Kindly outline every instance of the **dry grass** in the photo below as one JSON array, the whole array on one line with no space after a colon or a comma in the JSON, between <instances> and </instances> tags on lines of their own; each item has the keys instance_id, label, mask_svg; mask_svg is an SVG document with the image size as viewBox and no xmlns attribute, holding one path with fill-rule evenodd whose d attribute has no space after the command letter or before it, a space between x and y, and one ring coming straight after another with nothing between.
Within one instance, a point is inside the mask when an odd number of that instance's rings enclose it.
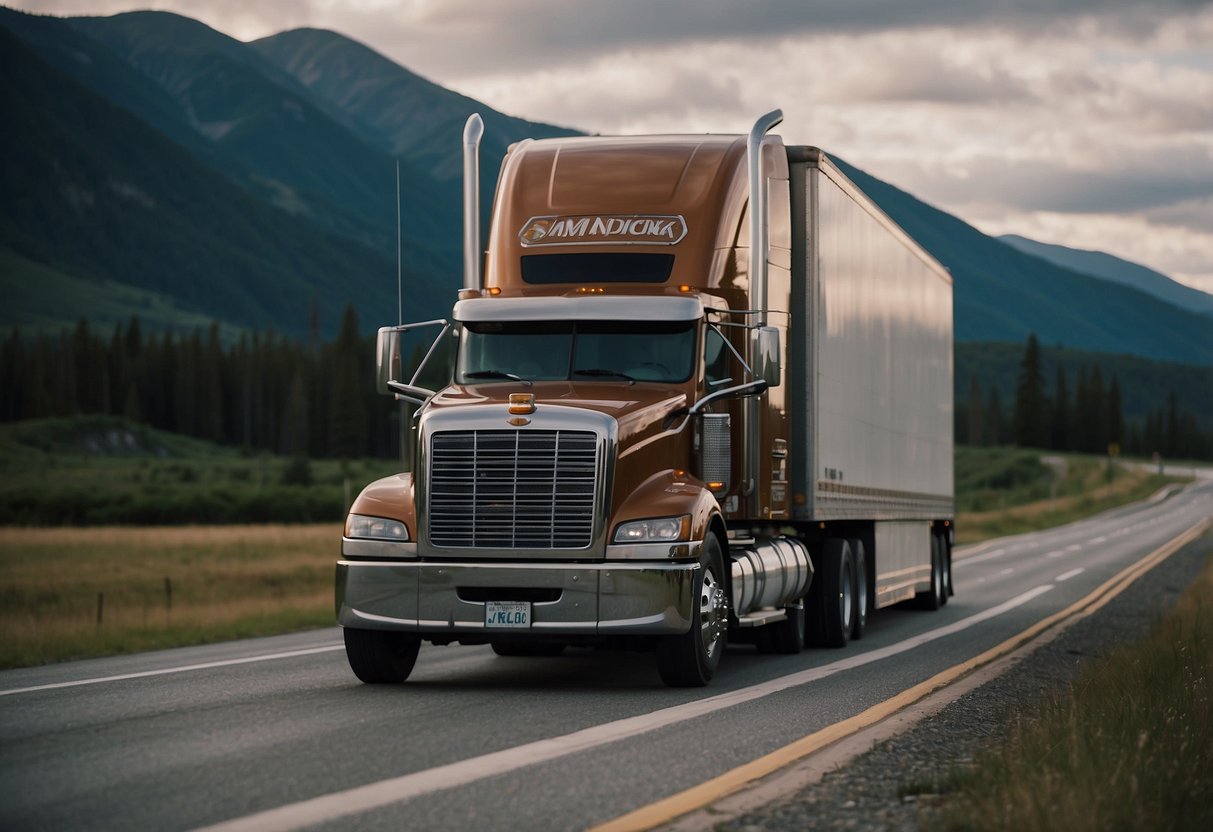
<instances>
[{"instance_id":1,"label":"dry grass","mask_svg":"<svg viewBox=\"0 0 1213 832\"><path fill-rule=\"evenodd\" d=\"M54 529L0 528L0 666L16 666L285 631L333 622L333 566L339 554L340 525L309 525Z\"/></svg>"},{"instance_id":2,"label":"dry grass","mask_svg":"<svg viewBox=\"0 0 1213 832\"><path fill-rule=\"evenodd\" d=\"M959 778L959 792L946 814L945 828L1021 832L1062 829L1080 832L1110 829L1204 830L1213 828L1213 608L1213 561L1181 599L1176 609L1142 642L1125 646L1085 668L1075 683L1031 713L1018 716L1008 728L1008 734L978 760L975 770Z\"/></svg>"}]
</instances>

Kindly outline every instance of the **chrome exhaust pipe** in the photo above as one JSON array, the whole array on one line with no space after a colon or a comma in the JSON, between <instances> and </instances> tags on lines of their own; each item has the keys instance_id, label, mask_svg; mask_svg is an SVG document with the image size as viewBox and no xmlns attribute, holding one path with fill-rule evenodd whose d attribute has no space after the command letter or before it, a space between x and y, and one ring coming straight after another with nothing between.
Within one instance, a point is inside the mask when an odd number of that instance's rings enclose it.
<instances>
[{"instance_id":1,"label":"chrome exhaust pipe","mask_svg":"<svg viewBox=\"0 0 1213 832\"><path fill-rule=\"evenodd\" d=\"M484 130L483 122L479 113L473 113L466 121L463 134L464 178L464 289L482 290L482 262L480 236L479 161L479 146Z\"/></svg>"},{"instance_id":2,"label":"chrome exhaust pipe","mask_svg":"<svg viewBox=\"0 0 1213 832\"><path fill-rule=\"evenodd\" d=\"M769 242L769 229L767 219L767 192L765 178L762 174L761 147L763 138L768 131L783 121L782 109L776 109L760 117L753 125L747 141L747 157L749 188L749 208L751 303L759 311L757 325L765 325L767 304L767 265Z\"/></svg>"},{"instance_id":3,"label":"chrome exhaust pipe","mask_svg":"<svg viewBox=\"0 0 1213 832\"><path fill-rule=\"evenodd\" d=\"M803 596L808 587L813 574L813 568L807 548L799 539L778 537L732 544L729 551L734 560L731 568L734 613L739 617L759 609L784 607L793 604Z\"/></svg>"}]
</instances>

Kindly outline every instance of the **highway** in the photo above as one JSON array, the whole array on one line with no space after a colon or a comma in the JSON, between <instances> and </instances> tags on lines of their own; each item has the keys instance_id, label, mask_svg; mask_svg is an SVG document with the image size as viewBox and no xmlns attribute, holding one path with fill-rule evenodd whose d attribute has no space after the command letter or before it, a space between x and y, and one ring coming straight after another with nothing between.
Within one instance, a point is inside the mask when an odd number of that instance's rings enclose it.
<instances>
[{"instance_id":1,"label":"highway","mask_svg":"<svg viewBox=\"0 0 1213 832\"><path fill-rule=\"evenodd\" d=\"M589 828L685 790L855 716L1006 641L1085 597L1130 566L1213 517L1213 481L1204 478L1191 486L1069 526L956 550L955 597L938 613L893 608L872 613L866 637L841 651L812 649L795 656L758 655L747 647L731 647L711 687L692 691L663 687L651 655L571 650L559 658L499 658L486 647L424 647L410 681L397 687L360 685L347 667L337 628L278 637L0 672L0 829L345 829L562 830Z\"/></svg>"}]
</instances>

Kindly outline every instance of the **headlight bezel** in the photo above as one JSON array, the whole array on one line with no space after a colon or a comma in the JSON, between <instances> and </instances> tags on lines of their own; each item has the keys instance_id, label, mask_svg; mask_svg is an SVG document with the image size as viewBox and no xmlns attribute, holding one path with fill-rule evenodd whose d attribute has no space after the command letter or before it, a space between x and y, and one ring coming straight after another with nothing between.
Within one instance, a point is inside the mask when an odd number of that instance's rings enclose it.
<instances>
[{"instance_id":1,"label":"headlight bezel","mask_svg":"<svg viewBox=\"0 0 1213 832\"><path fill-rule=\"evenodd\" d=\"M612 543L617 544L668 543L684 542L690 540L691 514L640 519L619 523L612 537Z\"/></svg>"},{"instance_id":2,"label":"headlight bezel","mask_svg":"<svg viewBox=\"0 0 1213 832\"><path fill-rule=\"evenodd\" d=\"M407 525L402 521L396 519L351 513L347 515L344 532L345 538L360 540L370 540L395 543L407 543L411 541Z\"/></svg>"}]
</instances>

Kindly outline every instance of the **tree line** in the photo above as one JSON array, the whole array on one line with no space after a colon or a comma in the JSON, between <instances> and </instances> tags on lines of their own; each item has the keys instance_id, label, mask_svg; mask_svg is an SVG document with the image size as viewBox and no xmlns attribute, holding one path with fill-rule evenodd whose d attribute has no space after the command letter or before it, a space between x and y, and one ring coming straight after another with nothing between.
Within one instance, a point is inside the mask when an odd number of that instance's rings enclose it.
<instances>
[{"instance_id":1,"label":"tree line","mask_svg":"<svg viewBox=\"0 0 1213 832\"><path fill-rule=\"evenodd\" d=\"M161 429L224 444L296 456L343 458L396 456L399 452L399 409L388 405L374 388L373 337L361 337L354 307L346 306L336 340L322 344L316 325L304 342L272 334L243 334L233 343L223 344L218 324L185 335L145 332L136 316L107 335L94 330L85 319L61 335L25 338L15 329L0 347L0 421L99 413L117 415ZM1213 434L1204 430L1192 412L1181 407L1173 389L1142 420L1126 423L1119 382L1115 374L1106 379L1099 365L1081 366L1073 382L1059 364L1049 383L1035 334L1026 341L1013 402L1004 405L995 386L984 390L975 373L966 396L956 396L956 441L973 445L1014 444L1025 447L1104 454L1116 445L1122 453L1147 456L1157 452L1167 458L1213 459Z\"/></svg>"},{"instance_id":2,"label":"tree line","mask_svg":"<svg viewBox=\"0 0 1213 832\"><path fill-rule=\"evenodd\" d=\"M15 329L0 348L0 422L98 413L118 415L165 430L219 443L297 456L347 458L394 455L399 453L397 408L388 407L374 389L373 338L360 337L356 312L347 305L335 341L320 343L317 326L304 343L273 334L242 334L234 343L223 345L218 324L187 334L145 333L137 316L108 334L98 333L82 318L72 331L26 339Z\"/></svg>"},{"instance_id":3,"label":"tree line","mask_svg":"<svg viewBox=\"0 0 1213 832\"><path fill-rule=\"evenodd\" d=\"M1014 399L1006 408L995 387L984 391L976 375L971 378L967 397L956 400L956 441L976 445L1012 444L1025 447L1100 454L1119 453L1147 456L1157 453L1166 458L1213 459L1213 434L1203 430L1195 415L1179 405L1175 389L1169 390L1164 400L1148 410L1145 420L1126 422L1119 380L1114 372L1107 380L1099 364L1081 366L1072 388L1063 366L1057 366L1050 385L1047 381L1037 338L1033 333L1028 338L1020 364Z\"/></svg>"}]
</instances>

